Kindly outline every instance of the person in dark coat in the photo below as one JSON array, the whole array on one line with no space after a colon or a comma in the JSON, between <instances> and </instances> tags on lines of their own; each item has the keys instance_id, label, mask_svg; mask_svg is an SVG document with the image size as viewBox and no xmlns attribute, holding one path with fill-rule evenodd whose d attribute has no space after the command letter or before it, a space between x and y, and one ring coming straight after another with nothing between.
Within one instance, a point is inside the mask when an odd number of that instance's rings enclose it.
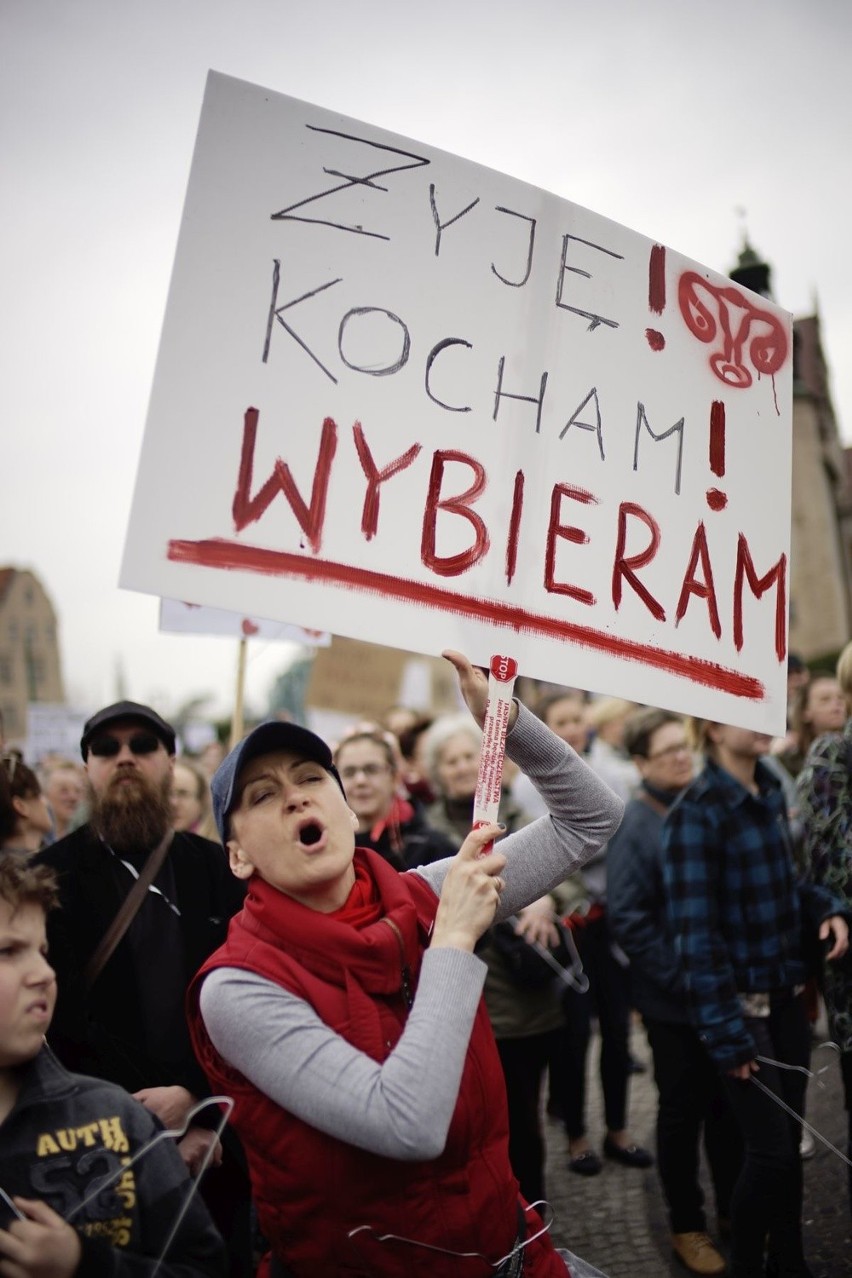
<instances>
[{"instance_id":1,"label":"person in dark coat","mask_svg":"<svg viewBox=\"0 0 852 1278\"><path fill-rule=\"evenodd\" d=\"M152 708L125 700L101 710L86 723L81 743L89 785L90 821L41 853L38 860L56 870L61 906L47 923L51 963L57 975L58 1000L48 1042L66 1069L115 1082L132 1094L168 1128L181 1128L197 1101L210 1091L192 1050L183 1007L187 986L202 963L224 941L230 917L240 909L244 890L230 874L223 848L212 841L172 830L170 800L176 733ZM229 1134L224 1166L209 1170L201 1190L229 1247L232 1275L252 1274L248 1182L237 1141ZM92 957L146 863L165 847L162 862L127 930L98 972L92 972ZM213 1107L199 1116L177 1146L191 1173L197 1170L209 1146L218 1114ZM223 1161L217 1148L212 1162Z\"/></svg>"},{"instance_id":2,"label":"person in dark coat","mask_svg":"<svg viewBox=\"0 0 852 1278\"><path fill-rule=\"evenodd\" d=\"M685 977L691 1017L718 1070L744 1139L744 1163L731 1197L731 1278L810 1278L802 1237L803 1180L799 1146L811 1039L803 993L807 970L805 942L832 941L826 960L840 960L849 947L844 904L826 889L799 880L781 785L760 760L772 738L756 730L705 720L695 720L695 737L705 756L705 767L672 807L662 826L663 874L668 918Z\"/></svg>"},{"instance_id":3,"label":"person in dark coat","mask_svg":"<svg viewBox=\"0 0 852 1278\"><path fill-rule=\"evenodd\" d=\"M610 841L608 852L608 901L610 922L615 938L630 960L632 1003L642 1015L653 1055L655 1079L659 1095L656 1128L658 1169L669 1212L672 1246L681 1261L694 1273L709 1275L725 1272L725 1261L708 1236L702 1189L699 1182L699 1149L702 1133L713 1183L718 1217L724 1224L729 1217L731 1192L741 1165L742 1142L717 1072L690 1021L684 978L667 922L661 862L662 821L673 802L694 777L693 757L682 718L668 711L651 708L635 712L625 723L625 745L641 776L640 788L628 803L622 825Z\"/></svg>"}]
</instances>

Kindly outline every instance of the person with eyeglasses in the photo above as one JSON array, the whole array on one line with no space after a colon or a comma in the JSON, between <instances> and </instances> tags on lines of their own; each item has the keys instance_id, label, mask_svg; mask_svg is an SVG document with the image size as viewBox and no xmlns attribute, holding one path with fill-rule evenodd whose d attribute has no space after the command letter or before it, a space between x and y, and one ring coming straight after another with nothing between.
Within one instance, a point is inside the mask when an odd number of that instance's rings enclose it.
<instances>
[{"instance_id":1,"label":"person with eyeglasses","mask_svg":"<svg viewBox=\"0 0 852 1278\"><path fill-rule=\"evenodd\" d=\"M37 776L25 763L18 750L9 750L0 755L0 853L15 852L29 857L41 848L53 831L51 816Z\"/></svg>"},{"instance_id":2,"label":"person with eyeglasses","mask_svg":"<svg viewBox=\"0 0 852 1278\"><path fill-rule=\"evenodd\" d=\"M335 761L349 805L358 819L358 845L371 848L397 869L406 870L454 855L457 845L446 835L429 824L419 804L401 792L396 753L390 741L379 731L359 730L344 738L335 751Z\"/></svg>"},{"instance_id":3,"label":"person with eyeglasses","mask_svg":"<svg viewBox=\"0 0 852 1278\"><path fill-rule=\"evenodd\" d=\"M57 873L61 908L51 913L47 928L51 959L57 977L58 1005L48 1041L63 1065L73 1072L88 1074L121 1085L170 1128L181 1128L194 1105L210 1091L192 1050L184 1012L184 996L192 975L225 938L229 918L242 907L243 890L230 874L222 846L195 834L173 831L171 799L176 740L174 730L152 707L124 700L100 710L85 723L80 746L87 777L89 821L39 854L38 860ZM200 1189L228 1246L232 1275L252 1274L248 1185L236 1141L226 1145L225 1166L209 1168ZM209 1147L217 1116L212 1107L195 1120L177 1146L191 1172L196 1172ZM110 952L104 944L120 909L134 889L138 906ZM222 1162L221 1148L215 1148L213 1162Z\"/></svg>"},{"instance_id":4,"label":"person with eyeglasses","mask_svg":"<svg viewBox=\"0 0 852 1278\"><path fill-rule=\"evenodd\" d=\"M658 1096L656 1130L658 1171L668 1209L672 1249L687 1269L699 1275L719 1275L726 1271L726 1261L709 1236L698 1171L702 1136L711 1174L720 1233L729 1228L731 1194L742 1162L742 1142L717 1072L690 1019L685 981L667 918L662 872L662 828L665 815L694 777L694 757L682 717L670 711L646 707L631 714L625 722L624 746L641 776L640 786L626 806L623 823L609 843L607 858L608 910L612 934L630 960L631 1002L642 1016L651 1050Z\"/></svg>"}]
</instances>

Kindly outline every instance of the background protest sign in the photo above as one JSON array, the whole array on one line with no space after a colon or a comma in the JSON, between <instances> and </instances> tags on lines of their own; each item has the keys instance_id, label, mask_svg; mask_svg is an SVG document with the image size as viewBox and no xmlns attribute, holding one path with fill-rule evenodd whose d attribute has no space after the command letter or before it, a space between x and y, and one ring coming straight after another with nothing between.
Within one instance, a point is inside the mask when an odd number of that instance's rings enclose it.
<instances>
[{"instance_id":1,"label":"background protest sign","mask_svg":"<svg viewBox=\"0 0 852 1278\"><path fill-rule=\"evenodd\" d=\"M313 647L327 647L332 640L328 632L311 631L295 625L231 612L227 610L170 599L161 599L159 627L162 632L220 636L241 639L259 639L265 641L287 641Z\"/></svg>"},{"instance_id":2,"label":"background protest sign","mask_svg":"<svg viewBox=\"0 0 852 1278\"><path fill-rule=\"evenodd\" d=\"M773 731L784 725L791 448L791 327L787 314L661 245L564 200L448 154L213 72L205 96L159 353L120 584L425 653L456 646L484 665L497 650L515 656L522 673ZM203 461L204 483L187 482Z\"/></svg>"},{"instance_id":3,"label":"background protest sign","mask_svg":"<svg viewBox=\"0 0 852 1278\"><path fill-rule=\"evenodd\" d=\"M445 712L461 708L454 670L446 661L415 656L411 653L336 636L330 646L315 655L306 696L306 705L311 709L335 710L350 718L355 717L380 719L390 707L400 704L424 711Z\"/></svg>"},{"instance_id":4,"label":"background protest sign","mask_svg":"<svg viewBox=\"0 0 852 1278\"><path fill-rule=\"evenodd\" d=\"M25 758L30 762L39 762L50 754L56 754L76 762L80 762L80 742L85 722L91 712L59 703L29 702L27 709L27 736L24 748Z\"/></svg>"}]
</instances>

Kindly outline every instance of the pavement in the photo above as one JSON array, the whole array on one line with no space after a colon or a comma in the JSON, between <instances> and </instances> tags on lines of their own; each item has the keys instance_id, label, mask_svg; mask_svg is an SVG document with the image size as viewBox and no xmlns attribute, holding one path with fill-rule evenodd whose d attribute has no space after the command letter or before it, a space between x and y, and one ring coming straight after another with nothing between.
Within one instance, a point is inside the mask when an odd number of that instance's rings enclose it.
<instances>
[{"instance_id":1,"label":"pavement","mask_svg":"<svg viewBox=\"0 0 852 1278\"><path fill-rule=\"evenodd\" d=\"M688 1272L671 1252L666 1210L655 1168L643 1171L624 1167L605 1159L602 1174L588 1179L567 1171L567 1141L562 1125L549 1117L546 1121L548 1199L555 1214L551 1231L556 1245L568 1248L612 1278L683 1278ZM804 1250L815 1278L852 1278L852 1225L847 1188L847 1166L818 1139L814 1158L804 1162ZM847 1124L837 1052L823 1045L826 1025L820 1024L815 1035L812 1068L820 1074L809 1084L806 1116L812 1127L845 1153ZM628 1126L635 1143L655 1151L656 1093L650 1066L650 1053L641 1024L633 1029L631 1046L634 1057L647 1066L645 1073L631 1075ZM592 1145L599 1149L604 1135L600 1082L596 1075L599 1041L595 1035L589 1054L589 1070L587 1131ZM725 1248L715 1231L715 1214L706 1174L702 1176L708 1208L709 1233L725 1255Z\"/></svg>"}]
</instances>

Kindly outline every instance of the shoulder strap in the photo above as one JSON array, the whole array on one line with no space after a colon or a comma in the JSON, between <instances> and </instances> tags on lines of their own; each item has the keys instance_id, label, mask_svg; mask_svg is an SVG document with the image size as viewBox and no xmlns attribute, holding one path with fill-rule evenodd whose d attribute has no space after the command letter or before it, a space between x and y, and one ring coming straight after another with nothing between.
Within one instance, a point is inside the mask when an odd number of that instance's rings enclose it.
<instances>
[{"instance_id":1,"label":"shoulder strap","mask_svg":"<svg viewBox=\"0 0 852 1278\"><path fill-rule=\"evenodd\" d=\"M163 862L175 832L170 828L163 839L149 855L134 883L86 966L83 979L86 990L91 988L126 932L138 911L147 891Z\"/></svg>"}]
</instances>

